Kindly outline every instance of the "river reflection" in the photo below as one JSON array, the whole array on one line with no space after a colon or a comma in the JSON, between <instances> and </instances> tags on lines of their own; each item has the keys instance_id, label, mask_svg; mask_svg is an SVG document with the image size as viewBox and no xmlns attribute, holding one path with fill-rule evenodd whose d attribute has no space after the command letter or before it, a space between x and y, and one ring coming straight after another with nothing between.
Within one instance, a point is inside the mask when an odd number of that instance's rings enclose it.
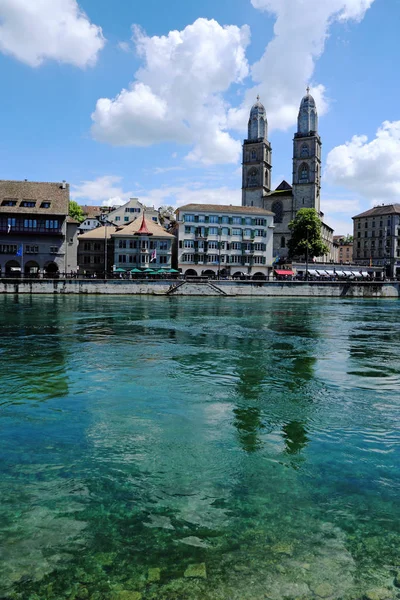
<instances>
[{"instance_id":1,"label":"river reflection","mask_svg":"<svg viewBox=\"0 0 400 600\"><path fill-rule=\"evenodd\" d=\"M248 600L294 598L362 598L371 588L393 586L392 566L400 563L399 496L400 435L398 426L400 361L398 351L400 328L397 302L268 299L255 301L220 298L171 298L3 297L0 315L1 336L0 489L0 597L12 600L67 600L177 599Z\"/></svg>"}]
</instances>

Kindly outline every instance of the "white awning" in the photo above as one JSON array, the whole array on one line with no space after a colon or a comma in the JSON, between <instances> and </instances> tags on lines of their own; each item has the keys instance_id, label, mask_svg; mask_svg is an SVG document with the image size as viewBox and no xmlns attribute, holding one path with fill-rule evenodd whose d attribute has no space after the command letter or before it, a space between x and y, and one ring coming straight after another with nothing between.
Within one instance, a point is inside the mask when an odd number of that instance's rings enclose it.
<instances>
[{"instance_id":1,"label":"white awning","mask_svg":"<svg viewBox=\"0 0 400 600\"><path fill-rule=\"evenodd\" d=\"M335 273L334 271L329 271L325 270L325 272L328 276L332 276L336 274Z\"/></svg>"},{"instance_id":2,"label":"white awning","mask_svg":"<svg viewBox=\"0 0 400 600\"><path fill-rule=\"evenodd\" d=\"M308 273L313 276L319 277L320 276L318 272L315 270L309 270Z\"/></svg>"},{"instance_id":3,"label":"white awning","mask_svg":"<svg viewBox=\"0 0 400 600\"><path fill-rule=\"evenodd\" d=\"M350 271L343 271L344 275L348 277L350 277L354 276L352 272Z\"/></svg>"},{"instance_id":4,"label":"white awning","mask_svg":"<svg viewBox=\"0 0 400 600\"><path fill-rule=\"evenodd\" d=\"M336 275L340 277L344 277L346 276L344 272L342 271L336 271Z\"/></svg>"},{"instance_id":5,"label":"white awning","mask_svg":"<svg viewBox=\"0 0 400 600\"><path fill-rule=\"evenodd\" d=\"M363 277L361 273L359 272L352 272L353 275L357 278L361 278Z\"/></svg>"},{"instance_id":6,"label":"white awning","mask_svg":"<svg viewBox=\"0 0 400 600\"><path fill-rule=\"evenodd\" d=\"M369 273L365 271L364 271L360 274L364 277L369 277Z\"/></svg>"}]
</instances>

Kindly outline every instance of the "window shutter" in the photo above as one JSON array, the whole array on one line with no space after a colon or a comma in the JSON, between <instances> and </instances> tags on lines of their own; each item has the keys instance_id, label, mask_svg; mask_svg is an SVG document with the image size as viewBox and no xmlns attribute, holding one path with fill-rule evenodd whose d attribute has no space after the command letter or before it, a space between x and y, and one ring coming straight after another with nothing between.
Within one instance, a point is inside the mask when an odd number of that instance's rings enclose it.
<instances>
[{"instance_id":1,"label":"window shutter","mask_svg":"<svg viewBox=\"0 0 400 600\"><path fill-rule=\"evenodd\" d=\"M205 237L208 237L209 229L207 228L205 228ZM207 220L207 217L206 218Z\"/></svg>"},{"instance_id":2,"label":"window shutter","mask_svg":"<svg viewBox=\"0 0 400 600\"><path fill-rule=\"evenodd\" d=\"M199 222L199 218L198 215L195 215L195 219L194 219L196 223Z\"/></svg>"},{"instance_id":3,"label":"window shutter","mask_svg":"<svg viewBox=\"0 0 400 600\"><path fill-rule=\"evenodd\" d=\"M183 247L183 243L180 239L179 244L179 248L182 249Z\"/></svg>"},{"instance_id":4,"label":"window shutter","mask_svg":"<svg viewBox=\"0 0 400 600\"><path fill-rule=\"evenodd\" d=\"M209 216L205 216L205 222L208 223L209 223Z\"/></svg>"}]
</instances>

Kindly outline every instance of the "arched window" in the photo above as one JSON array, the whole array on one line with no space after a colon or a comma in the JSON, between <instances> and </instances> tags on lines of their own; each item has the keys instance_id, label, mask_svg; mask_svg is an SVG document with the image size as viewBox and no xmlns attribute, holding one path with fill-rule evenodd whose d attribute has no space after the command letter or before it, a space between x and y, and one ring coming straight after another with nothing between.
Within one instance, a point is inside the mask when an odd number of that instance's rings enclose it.
<instances>
[{"instance_id":1,"label":"arched window","mask_svg":"<svg viewBox=\"0 0 400 600\"><path fill-rule=\"evenodd\" d=\"M281 248L285 248L286 247L285 238L283 235L281 238Z\"/></svg>"},{"instance_id":2,"label":"arched window","mask_svg":"<svg viewBox=\"0 0 400 600\"><path fill-rule=\"evenodd\" d=\"M256 187L258 184L258 170L254 168L249 171L248 176L247 187Z\"/></svg>"},{"instance_id":3,"label":"arched window","mask_svg":"<svg viewBox=\"0 0 400 600\"><path fill-rule=\"evenodd\" d=\"M303 146L301 148L301 157L304 158L308 158L309 156L309 149L307 144L303 144Z\"/></svg>"},{"instance_id":4,"label":"arched window","mask_svg":"<svg viewBox=\"0 0 400 600\"><path fill-rule=\"evenodd\" d=\"M282 202L278 201L277 201L272 204L272 212L273 212L275 216L274 221L276 223L282 223L283 219L283 206Z\"/></svg>"},{"instance_id":5,"label":"arched window","mask_svg":"<svg viewBox=\"0 0 400 600\"><path fill-rule=\"evenodd\" d=\"M307 164L305 163L304 163L300 166L299 171L299 182L302 183L308 183L309 181L309 168Z\"/></svg>"}]
</instances>

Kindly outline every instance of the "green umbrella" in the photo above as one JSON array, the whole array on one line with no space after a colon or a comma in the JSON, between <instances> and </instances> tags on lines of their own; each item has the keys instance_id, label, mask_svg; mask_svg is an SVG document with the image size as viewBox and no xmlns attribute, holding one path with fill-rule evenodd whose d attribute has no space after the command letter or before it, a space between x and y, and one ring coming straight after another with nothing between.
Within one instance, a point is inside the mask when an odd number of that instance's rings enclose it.
<instances>
[{"instance_id":1,"label":"green umbrella","mask_svg":"<svg viewBox=\"0 0 400 600\"><path fill-rule=\"evenodd\" d=\"M171 268L167 270L167 272L172 273L179 273L181 272L172 268Z\"/></svg>"},{"instance_id":2,"label":"green umbrella","mask_svg":"<svg viewBox=\"0 0 400 600\"><path fill-rule=\"evenodd\" d=\"M167 273L162 269L157 270L155 273L158 274L163 274Z\"/></svg>"},{"instance_id":3,"label":"green umbrella","mask_svg":"<svg viewBox=\"0 0 400 600\"><path fill-rule=\"evenodd\" d=\"M126 272L126 269L122 268L118 268L114 271L118 273L122 273Z\"/></svg>"},{"instance_id":4,"label":"green umbrella","mask_svg":"<svg viewBox=\"0 0 400 600\"><path fill-rule=\"evenodd\" d=\"M150 268L145 268L147 269L144 269L143 273L152 274L156 273L155 272L154 270Z\"/></svg>"},{"instance_id":5,"label":"green umbrella","mask_svg":"<svg viewBox=\"0 0 400 600\"><path fill-rule=\"evenodd\" d=\"M135 274L142 273L142 271L140 269L134 268L129 272L133 273L137 273Z\"/></svg>"}]
</instances>

